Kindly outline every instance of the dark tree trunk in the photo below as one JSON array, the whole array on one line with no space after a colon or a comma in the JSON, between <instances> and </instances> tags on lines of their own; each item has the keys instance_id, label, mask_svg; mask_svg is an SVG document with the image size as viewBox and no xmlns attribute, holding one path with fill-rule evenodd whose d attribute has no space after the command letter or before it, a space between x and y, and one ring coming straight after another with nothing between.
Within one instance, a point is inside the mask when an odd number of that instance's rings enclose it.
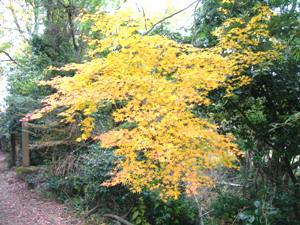
<instances>
[{"instance_id":1,"label":"dark tree trunk","mask_svg":"<svg viewBox=\"0 0 300 225\"><path fill-rule=\"evenodd\" d=\"M12 167L16 165L16 133L12 132L14 133L11 133L10 137L11 147L11 156L10 167Z\"/></svg>"}]
</instances>

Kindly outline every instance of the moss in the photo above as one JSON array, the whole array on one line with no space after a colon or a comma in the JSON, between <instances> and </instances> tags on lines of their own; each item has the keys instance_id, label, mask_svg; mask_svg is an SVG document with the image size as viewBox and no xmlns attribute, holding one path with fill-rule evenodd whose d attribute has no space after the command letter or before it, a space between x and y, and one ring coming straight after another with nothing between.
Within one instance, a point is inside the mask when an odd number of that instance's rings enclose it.
<instances>
[{"instance_id":1,"label":"moss","mask_svg":"<svg viewBox=\"0 0 300 225\"><path fill-rule=\"evenodd\" d=\"M41 178L43 175L42 171L43 172L42 168L37 167L33 166L29 167L22 167L22 166L16 168L16 173L18 178L26 182L29 188L33 188L37 187L37 184L40 183L41 179Z\"/></svg>"},{"instance_id":2,"label":"moss","mask_svg":"<svg viewBox=\"0 0 300 225\"><path fill-rule=\"evenodd\" d=\"M39 168L37 167L32 166L30 167L23 167L21 166L16 168L16 172L17 176L21 178L27 175L30 175L38 172Z\"/></svg>"}]
</instances>

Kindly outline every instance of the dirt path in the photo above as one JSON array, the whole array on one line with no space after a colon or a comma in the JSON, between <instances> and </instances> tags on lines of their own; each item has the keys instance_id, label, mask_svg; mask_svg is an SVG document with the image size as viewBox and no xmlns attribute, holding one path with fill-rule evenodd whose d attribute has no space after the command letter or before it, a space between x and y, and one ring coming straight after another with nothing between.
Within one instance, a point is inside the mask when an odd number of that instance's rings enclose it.
<instances>
[{"instance_id":1,"label":"dirt path","mask_svg":"<svg viewBox=\"0 0 300 225\"><path fill-rule=\"evenodd\" d=\"M37 195L33 190L29 190L26 184L16 178L15 172L7 169L7 165L5 156L0 150L0 225L72 225L80 225L84 224L77 219L66 212L66 207L53 201L46 200Z\"/></svg>"}]
</instances>

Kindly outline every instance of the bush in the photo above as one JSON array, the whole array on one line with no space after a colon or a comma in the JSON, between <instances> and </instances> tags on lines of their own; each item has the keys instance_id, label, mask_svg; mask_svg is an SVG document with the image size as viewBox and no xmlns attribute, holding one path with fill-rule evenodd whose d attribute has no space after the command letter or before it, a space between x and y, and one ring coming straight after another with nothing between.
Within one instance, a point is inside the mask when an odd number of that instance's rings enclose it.
<instances>
[{"instance_id":1,"label":"bush","mask_svg":"<svg viewBox=\"0 0 300 225\"><path fill-rule=\"evenodd\" d=\"M150 224L161 225L192 225L197 224L198 212L195 202L192 201L184 196L182 196L177 200L170 200L166 202L162 201L157 194L154 193L144 192L137 205L137 207L144 207L145 214L144 212L145 217Z\"/></svg>"},{"instance_id":2,"label":"bush","mask_svg":"<svg viewBox=\"0 0 300 225\"><path fill-rule=\"evenodd\" d=\"M113 154L113 151L101 149L97 144L90 146L85 152L81 152L77 155L80 163L79 168L76 172L69 173L63 176L50 176L49 178L43 186L43 192L50 192L56 196L56 198L62 202L66 202L70 204L76 209L80 211L85 211L97 205L103 205L102 209L106 208L107 211L120 211L120 213L124 213L131 205L135 197L125 188L121 186L111 187L106 187L99 185L103 182L106 181L110 178L112 169L114 165L115 158Z\"/></svg>"},{"instance_id":3,"label":"bush","mask_svg":"<svg viewBox=\"0 0 300 225\"><path fill-rule=\"evenodd\" d=\"M75 209L80 212L84 212L100 204L102 213L109 212L120 215L128 215L128 220L137 225L147 225L151 224L160 225L190 225L197 224L197 209L194 203L182 196L180 199L163 202L156 193L152 193L144 192L140 194L132 194L129 190L122 186L106 187L100 185L102 182L107 181L110 177L111 172L114 167L114 163L116 159L112 151L102 149L96 144L90 146L85 152L81 152L77 155L80 163L79 170L62 176L50 176L43 186L43 192L49 192L56 197L59 201L70 204Z\"/></svg>"},{"instance_id":4,"label":"bush","mask_svg":"<svg viewBox=\"0 0 300 225\"><path fill-rule=\"evenodd\" d=\"M217 190L217 196L211 203L210 207L212 208L214 216L219 219L221 219L227 221L233 221L239 212L247 207L248 207L248 201L241 196L238 192L234 192L229 190Z\"/></svg>"},{"instance_id":5,"label":"bush","mask_svg":"<svg viewBox=\"0 0 300 225\"><path fill-rule=\"evenodd\" d=\"M218 190L218 194L216 198L211 202L210 206L213 211L212 217L208 223L209 224L233 223L234 220L236 224L247 225L279 225L283 224L288 225L294 225L298 224L297 219L290 216L293 209L293 205L297 200L294 199L292 193L286 192L273 192L268 189L269 191L263 190L252 198L246 198L247 194L243 194L237 190L234 192L231 190L224 189L222 190Z\"/></svg>"}]
</instances>

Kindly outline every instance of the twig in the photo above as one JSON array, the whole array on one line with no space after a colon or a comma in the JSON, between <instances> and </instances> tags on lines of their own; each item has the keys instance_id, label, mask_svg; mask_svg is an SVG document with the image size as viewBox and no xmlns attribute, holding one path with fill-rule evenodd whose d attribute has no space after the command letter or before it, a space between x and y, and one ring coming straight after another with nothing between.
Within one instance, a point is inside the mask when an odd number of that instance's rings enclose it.
<instances>
[{"instance_id":1,"label":"twig","mask_svg":"<svg viewBox=\"0 0 300 225\"><path fill-rule=\"evenodd\" d=\"M97 211L101 206L102 205L97 204L99 205L97 205L86 213L84 217L86 219L91 215Z\"/></svg>"},{"instance_id":2,"label":"twig","mask_svg":"<svg viewBox=\"0 0 300 225\"><path fill-rule=\"evenodd\" d=\"M9 53L3 50L0 50L0 53L2 53L6 55L9 59L11 61L15 64L18 65L17 61L11 57Z\"/></svg>"},{"instance_id":3,"label":"twig","mask_svg":"<svg viewBox=\"0 0 300 225\"><path fill-rule=\"evenodd\" d=\"M126 225L135 225L122 218L116 215L112 214L104 214L103 217L107 217L118 221Z\"/></svg>"},{"instance_id":4,"label":"twig","mask_svg":"<svg viewBox=\"0 0 300 225\"><path fill-rule=\"evenodd\" d=\"M242 209L241 209L237 214L232 224L230 225L234 225L238 218L241 212L242 212L249 208L250 207L246 207Z\"/></svg>"},{"instance_id":5,"label":"twig","mask_svg":"<svg viewBox=\"0 0 300 225\"><path fill-rule=\"evenodd\" d=\"M22 29L19 23L16 13L12 4L11 0L9 2L9 6L7 8L9 9L12 16L14 20L15 26L16 24L17 30L18 30L20 34L26 42L30 42L30 41L26 36L24 33L25 33Z\"/></svg>"},{"instance_id":6,"label":"twig","mask_svg":"<svg viewBox=\"0 0 300 225\"><path fill-rule=\"evenodd\" d=\"M214 211L214 209L212 209L204 213L202 213L202 208L201 204L200 204L198 199L196 195L194 193L193 196L197 205L198 209L198 215L199 223L200 225L204 225L203 217L210 213Z\"/></svg>"},{"instance_id":7,"label":"twig","mask_svg":"<svg viewBox=\"0 0 300 225\"><path fill-rule=\"evenodd\" d=\"M138 11L142 13L144 20L145 30L148 30L147 21L147 19L144 8L142 7L144 6L139 6L136 2L136 4Z\"/></svg>"},{"instance_id":8,"label":"twig","mask_svg":"<svg viewBox=\"0 0 300 225\"><path fill-rule=\"evenodd\" d=\"M209 214L215 210L212 209L200 215L199 218L200 218L207 215L208 214Z\"/></svg>"},{"instance_id":9,"label":"twig","mask_svg":"<svg viewBox=\"0 0 300 225\"><path fill-rule=\"evenodd\" d=\"M18 31L18 29L9 27L5 27L0 24L0 27L5 30L14 31Z\"/></svg>"},{"instance_id":10,"label":"twig","mask_svg":"<svg viewBox=\"0 0 300 225\"><path fill-rule=\"evenodd\" d=\"M144 33L144 35L148 35L149 34L153 31L156 26L171 18L176 15L186 10L192 6L200 0L198 0L191 3L191 4L184 8L178 11L177 11L174 13L160 20L152 26L149 30Z\"/></svg>"},{"instance_id":11,"label":"twig","mask_svg":"<svg viewBox=\"0 0 300 225\"><path fill-rule=\"evenodd\" d=\"M243 187L241 186L243 185L234 183L222 181L220 182L216 182L219 184L226 185L234 187Z\"/></svg>"},{"instance_id":12,"label":"twig","mask_svg":"<svg viewBox=\"0 0 300 225\"><path fill-rule=\"evenodd\" d=\"M144 19L145 27L146 30L148 30L147 21L147 19L144 8L141 6Z\"/></svg>"},{"instance_id":13,"label":"twig","mask_svg":"<svg viewBox=\"0 0 300 225\"><path fill-rule=\"evenodd\" d=\"M192 34L192 43L194 46L195 39L196 33L197 35L196 21L197 17L196 19L196 12L200 3L202 0L198 0L198 1L194 9L194 16L193 14L194 20L194 28Z\"/></svg>"},{"instance_id":14,"label":"twig","mask_svg":"<svg viewBox=\"0 0 300 225\"><path fill-rule=\"evenodd\" d=\"M127 217L131 211L133 207L129 207L131 208L121 217Z\"/></svg>"}]
</instances>

